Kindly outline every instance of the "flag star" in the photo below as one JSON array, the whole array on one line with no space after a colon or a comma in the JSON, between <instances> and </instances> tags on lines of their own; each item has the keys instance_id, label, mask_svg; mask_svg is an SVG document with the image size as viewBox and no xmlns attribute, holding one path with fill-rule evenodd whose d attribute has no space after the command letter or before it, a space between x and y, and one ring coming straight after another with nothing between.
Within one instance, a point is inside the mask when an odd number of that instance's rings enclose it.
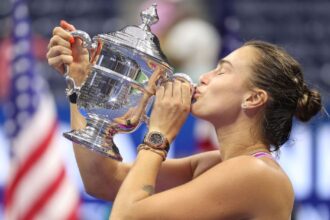
<instances>
[{"instance_id":1,"label":"flag star","mask_svg":"<svg viewBox=\"0 0 330 220\"><path fill-rule=\"evenodd\" d=\"M10 136L14 135L14 134L17 128L17 125L14 120L7 120L6 122L5 120L4 126L5 130L9 137Z\"/></svg>"},{"instance_id":2,"label":"flag star","mask_svg":"<svg viewBox=\"0 0 330 220\"><path fill-rule=\"evenodd\" d=\"M26 39L21 39L23 40L19 40L14 47L14 52L15 56L21 55L25 54L29 52L30 46L29 41Z\"/></svg>"},{"instance_id":3,"label":"flag star","mask_svg":"<svg viewBox=\"0 0 330 220\"><path fill-rule=\"evenodd\" d=\"M20 76L17 80L16 79L15 86L19 92L23 92L27 90L29 87L29 78L25 75Z\"/></svg>"},{"instance_id":4,"label":"flag star","mask_svg":"<svg viewBox=\"0 0 330 220\"><path fill-rule=\"evenodd\" d=\"M27 108L28 107L30 102L29 95L28 93L23 93L19 94L15 101L16 101L16 104L19 110L23 110Z\"/></svg>"},{"instance_id":5,"label":"flag star","mask_svg":"<svg viewBox=\"0 0 330 220\"><path fill-rule=\"evenodd\" d=\"M21 73L25 72L30 69L31 64L29 59L25 57L23 57L14 62L14 73Z\"/></svg>"},{"instance_id":6,"label":"flag star","mask_svg":"<svg viewBox=\"0 0 330 220\"><path fill-rule=\"evenodd\" d=\"M25 111L23 111L19 113L18 114L16 118L17 124L21 124L21 125L25 123L30 116L29 112Z\"/></svg>"},{"instance_id":7,"label":"flag star","mask_svg":"<svg viewBox=\"0 0 330 220\"><path fill-rule=\"evenodd\" d=\"M22 37L26 37L28 35L29 31L29 26L27 22L25 21L20 21L17 25L14 30L15 31L15 35L19 38Z\"/></svg>"},{"instance_id":8,"label":"flag star","mask_svg":"<svg viewBox=\"0 0 330 220\"><path fill-rule=\"evenodd\" d=\"M19 4L14 12L14 18L17 20L19 20L27 17L28 15L28 9L26 5L24 4Z\"/></svg>"},{"instance_id":9,"label":"flag star","mask_svg":"<svg viewBox=\"0 0 330 220\"><path fill-rule=\"evenodd\" d=\"M35 86L34 87L35 91L42 91L47 86L44 81L40 76L36 76L34 79L34 82L31 83Z\"/></svg>"}]
</instances>

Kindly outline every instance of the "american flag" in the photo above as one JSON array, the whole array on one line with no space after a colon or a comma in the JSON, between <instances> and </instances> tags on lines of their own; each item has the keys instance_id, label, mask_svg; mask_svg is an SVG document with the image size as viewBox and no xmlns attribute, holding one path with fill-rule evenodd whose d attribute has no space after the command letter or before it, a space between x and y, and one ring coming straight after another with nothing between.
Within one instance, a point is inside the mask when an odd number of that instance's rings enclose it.
<instances>
[{"instance_id":1,"label":"american flag","mask_svg":"<svg viewBox=\"0 0 330 220\"><path fill-rule=\"evenodd\" d=\"M197 120L195 124L194 131L194 136L196 140L197 147L197 151L200 152L208 151L218 149L219 147L216 132L213 125L206 121L202 120Z\"/></svg>"},{"instance_id":2,"label":"american flag","mask_svg":"<svg viewBox=\"0 0 330 220\"><path fill-rule=\"evenodd\" d=\"M31 40L31 31L28 16L28 8L25 0L12 0L12 21L13 25L12 36L13 51L12 58L12 74L10 84L10 88L7 101L4 107L6 119L5 124L5 130L11 144L11 166L10 175L5 192L4 205L5 219L12 220L45 219L55 220L76 219L80 200L78 192L67 176L65 167L56 135L57 133L57 118L53 99L43 78L35 72L35 62Z\"/></svg>"}]
</instances>

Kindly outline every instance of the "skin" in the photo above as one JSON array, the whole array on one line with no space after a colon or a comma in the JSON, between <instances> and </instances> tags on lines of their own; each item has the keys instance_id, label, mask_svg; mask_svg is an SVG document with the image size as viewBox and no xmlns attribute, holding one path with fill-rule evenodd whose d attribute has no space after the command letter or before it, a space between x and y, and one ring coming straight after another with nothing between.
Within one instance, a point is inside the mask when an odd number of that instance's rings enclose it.
<instances>
[{"instance_id":1,"label":"skin","mask_svg":"<svg viewBox=\"0 0 330 220\"><path fill-rule=\"evenodd\" d=\"M157 88L155 104L150 117L149 131L160 131L172 142L186 119L190 111L196 116L209 121L214 125L220 145L220 150L199 154L184 158L163 161L159 155L151 151L141 150L133 164L126 164L102 157L74 143L74 150L80 172L87 192L94 196L114 202L110 219L277 219L289 219L293 204L294 196L292 186L287 176L275 161L266 157L260 159L249 156L253 153L261 151L269 152L267 143L261 138L260 125L260 117L268 96L266 92L250 85L252 58L256 56L256 50L251 47L243 47L236 50L223 59L215 69L203 75L194 95L195 102L191 104L191 90L188 84L180 81L169 82ZM47 57L50 65L63 74L63 64L70 65L70 75L79 82L87 76L83 70L88 64L88 55L79 46L80 42L76 40L71 46L69 42L71 35L65 30L74 30L73 26L62 21L61 26L54 29L54 35L50 41ZM85 120L79 113L76 105L70 103L71 111L71 124L73 129L84 128Z\"/></svg>"}]
</instances>

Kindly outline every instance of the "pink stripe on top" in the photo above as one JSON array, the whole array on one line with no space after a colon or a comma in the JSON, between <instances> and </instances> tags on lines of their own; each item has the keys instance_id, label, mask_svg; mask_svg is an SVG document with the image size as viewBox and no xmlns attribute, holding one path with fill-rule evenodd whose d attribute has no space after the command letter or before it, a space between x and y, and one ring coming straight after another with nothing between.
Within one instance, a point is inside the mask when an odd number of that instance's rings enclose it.
<instances>
[{"instance_id":1,"label":"pink stripe on top","mask_svg":"<svg viewBox=\"0 0 330 220\"><path fill-rule=\"evenodd\" d=\"M257 158L266 157L267 157L274 160L274 158L270 153L264 152L257 152L251 155L252 156Z\"/></svg>"}]
</instances>

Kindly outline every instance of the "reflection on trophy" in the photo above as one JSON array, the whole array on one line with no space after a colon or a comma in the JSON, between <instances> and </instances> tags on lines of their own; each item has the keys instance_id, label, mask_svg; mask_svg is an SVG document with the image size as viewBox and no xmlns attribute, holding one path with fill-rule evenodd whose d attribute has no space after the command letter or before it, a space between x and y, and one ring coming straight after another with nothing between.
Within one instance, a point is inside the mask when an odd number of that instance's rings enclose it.
<instances>
[{"instance_id":1,"label":"reflection on trophy","mask_svg":"<svg viewBox=\"0 0 330 220\"><path fill-rule=\"evenodd\" d=\"M117 32L106 34L100 34L91 39L87 33L78 30L71 32L73 36L79 38L83 41L83 46L90 50L90 65L87 78L81 87L76 87L74 80L67 75L69 71L68 67L65 76L68 87L67 94L76 96L79 110L86 118L87 124L85 128L80 130L73 130L64 134L65 137L72 141L111 158L118 160L123 160L113 140L113 136L117 133L128 133L134 131L143 122L148 123L148 118L146 115L152 104L153 96L158 85L165 80L171 80L177 77L192 83L190 77L184 74L173 74L173 69L167 62L165 57L160 48L158 39L150 30L150 26L158 21L158 17L155 3L151 7L141 13L142 23L140 26L128 26Z\"/></svg>"}]
</instances>

